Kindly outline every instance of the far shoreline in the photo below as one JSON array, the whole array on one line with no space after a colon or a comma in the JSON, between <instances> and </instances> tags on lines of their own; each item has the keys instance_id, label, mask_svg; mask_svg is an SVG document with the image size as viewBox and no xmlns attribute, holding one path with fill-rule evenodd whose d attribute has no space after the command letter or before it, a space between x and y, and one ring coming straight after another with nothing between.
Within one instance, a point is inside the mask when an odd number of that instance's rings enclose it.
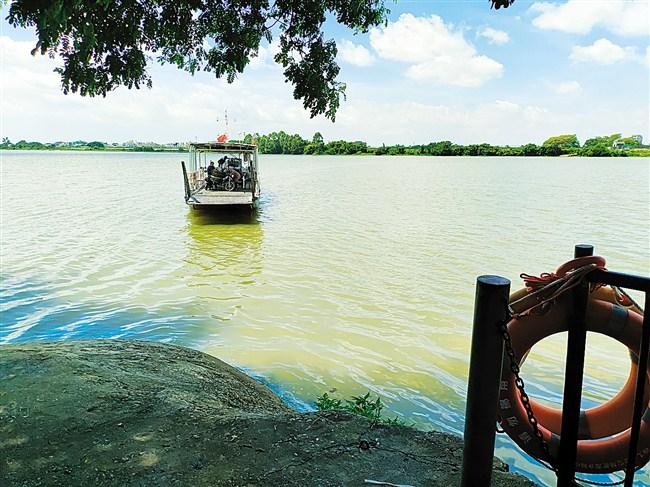
<instances>
[{"instance_id":1,"label":"far shoreline","mask_svg":"<svg viewBox=\"0 0 650 487\"><path fill-rule=\"evenodd\" d=\"M386 153L380 154L367 153L343 154L329 154L321 153L303 154L269 153L259 152L264 156L304 156L317 157L321 156L336 157L348 156L357 157L414 157L433 158L437 157L454 158L473 158L477 157L500 158L608 158L616 159L630 157L635 158L650 158L650 148L642 148L638 149L621 149L620 154L612 155L587 155L576 153L559 154L555 155L495 154L457 154L443 155L421 154L390 154ZM85 153L89 152L110 153L153 154L159 153L172 154L186 154L188 149L155 149L149 150L122 148L25 148L2 147L0 152L60 152Z\"/></svg>"}]
</instances>

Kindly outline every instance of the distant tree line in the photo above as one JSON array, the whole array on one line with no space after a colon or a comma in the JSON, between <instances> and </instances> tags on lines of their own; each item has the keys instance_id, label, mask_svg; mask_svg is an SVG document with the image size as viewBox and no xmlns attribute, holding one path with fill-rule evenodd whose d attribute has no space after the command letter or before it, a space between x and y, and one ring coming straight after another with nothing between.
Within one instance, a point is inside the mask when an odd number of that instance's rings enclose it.
<instances>
[{"instance_id":1,"label":"distant tree line","mask_svg":"<svg viewBox=\"0 0 650 487\"><path fill-rule=\"evenodd\" d=\"M353 141L337 140L325 142L322 135L317 131L309 142L297 134L290 134L280 131L265 135L247 134L242 141L246 143L256 143L260 152L266 154L360 155L416 155L439 156L555 156L570 155L596 157L612 157L636 155L633 150L642 146L634 137L622 138L620 134L590 138L581 146L575 133L550 137L541 146L531 143L519 146L498 146L485 143L464 145L456 144L449 141L431 142L427 144L409 145L396 145L372 147L362 141ZM614 142L620 143L624 149L613 149ZM650 155L645 150L642 155Z\"/></svg>"},{"instance_id":2,"label":"distant tree line","mask_svg":"<svg viewBox=\"0 0 650 487\"><path fill-rule=\"evenodd\" d=\"M5 136L0 144L0 149L11 150L68 150L91 151L111 150L120 151L145 152L174 151L185 150L182 144L169 144L165 145L152 143L139 143L132 141L122 144L115 143L111 144L98 141L86 141L80 140L69 142L41 143L43 142L21 140L17 142L13 143Z\"/></svg>"},{"instance_id":3,"label":"distant tree line","mask_svg":"<svg viewBox=\"0 0 650 487\"><path fill-rule=\"evenodd\" d=\"M0 146L1 149L35 150L62 149L80 149L101 150L106 148L106 144L102 142L96 141L88 142L79 140L71 142L41 143L42 142L21 140L13 144L7 137L4 137Z\"/></svg>"},{"instance_id":4,"label":"distant tree line","mask_svg":"<svg viewBox=\"0 0 650 487\"><path fill-rule=\"evenodd\" d=\"M498 146L485 143L464 145L456 144L449 141L441 141L415 145L396 145L371 147L366 142L338 140L325 142L322 135L318 132L308 141L298 134L290 134L280 131L266 135L246 134L242 141L246 143L257 143L260 153L267 154L350 155L410 155L433 156L557 156L568 155L594 157L650 156L650 148L642 146L638 137L623 137L619 134L589 138L582 146L575 134L560 135L548 138L541 146L531 143L519 146ZM22 141L13 143L5 137L0 145L0 149L41 150L108 150L149 152L186 150L185 144L169 144L145 143L130 141L123 144L112 144L96 141L87 142L83 141L47 143Z\"/></svg>"}]
</instances>

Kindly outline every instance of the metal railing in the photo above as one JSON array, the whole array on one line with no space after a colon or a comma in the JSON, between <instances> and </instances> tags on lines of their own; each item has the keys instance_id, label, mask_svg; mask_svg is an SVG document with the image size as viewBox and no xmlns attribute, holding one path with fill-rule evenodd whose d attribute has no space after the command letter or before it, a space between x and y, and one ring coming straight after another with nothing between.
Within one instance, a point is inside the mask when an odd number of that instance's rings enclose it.
<instances>
[{"instance_id":1,"label":"metal railing","mask_svg":"<svg viewBox=\"0 0 650 487\"><path fill-rule=\"evenodd\" d=\"M510 280L497 276L479 276L477 280L469 375L468 381L462 474L462 487L484 487L490 485L496 432L497 411L504 346L500 325L510 318L507 305L510 292ZM620 273L602 269L596 269L588 273L584 282L570 290L573 295L573 310L568 331L567 354L571 359L566 361L559 454L556 463L557 487L575 486L575 479L579 423L585 353L587 325L585 320L588 301L590 283L597 283L645 292L644 314L638 362L630 438L624 482L625 487L633 486L642 416L645 408L644 400L650 342L650 325L647 311L650 307L650 278ZM576 245L575 258L593 255L593 245Z\"/></svg>"}]
</instances>

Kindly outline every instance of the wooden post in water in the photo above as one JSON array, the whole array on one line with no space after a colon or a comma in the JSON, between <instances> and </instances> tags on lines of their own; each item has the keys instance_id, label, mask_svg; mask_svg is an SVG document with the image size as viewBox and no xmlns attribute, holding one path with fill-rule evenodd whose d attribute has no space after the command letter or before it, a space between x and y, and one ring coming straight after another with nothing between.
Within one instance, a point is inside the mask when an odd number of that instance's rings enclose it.
<instances>
[{"instance_id":1,"label":"wooden post in water","mask_svg":"<svg viewBox=\"0 0 650 487\"><path fill-rule=\"evenodd\" d=\"M504 277L486 275L477 278L470 362L465 419L464 444L461 487L485 487L490 485L492 470L496 429L497 409L503 352L503 341L499 325L508 318L507 306L509 297L510 281Z\"/></svg>"}]
</instances>

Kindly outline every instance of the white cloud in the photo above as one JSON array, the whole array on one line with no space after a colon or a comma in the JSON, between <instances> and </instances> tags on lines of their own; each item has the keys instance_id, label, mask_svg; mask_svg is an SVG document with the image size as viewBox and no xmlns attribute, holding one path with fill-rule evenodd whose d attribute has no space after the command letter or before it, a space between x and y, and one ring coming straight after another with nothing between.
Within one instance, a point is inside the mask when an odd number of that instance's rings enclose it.
<instances>
[{"instance_id":1,"label":"white cloud","mask_svg":"<svg viewBox=\"0 0 650 487\"><path fill-rule=\"evenodd\" d=\"M478 36L487 38L490 44L494 44L501 45L508 43L510 40L509 34L507 32L494 29L490 27L486 27L478 32Z\"/></svg>"},{"instance_id":2,"label":"white cloud","mask_svg":"<svg viewBox=\"0 0 650 487\"><path fill-rule=\"evenodd\" d=\"M347 130L364 131L360 138L389 144L398 143L421 143L439 140L450 140L460 143L479 143L483 142L502 143L514 143L531 141L530 132L546 124L549 114L546 108L533 105L522 105L506 100L496 100L491 102L465 106L459 105L428 104L414 101L373 103L369 101L354 103L345 106L340 115L338 125ZM361 128L358 120L365 120Z\"/></svg>"},{"instance_id":3,"label":"white cloud","mask_svg":"<svg viewBox=\"0 0 650 487\"><path fill-rule=\"evenodd\" d=\"M257 56L252 58L251 59L248 66L253 69L270 68L275 68L279 69L279 65L275 61L275 56L280 50L279 40L278 42L277 40L266 46L261 45L258 50Z\"/></svg>"},{"instance_id":4,"label":"white cloud","mask_svg":"<svg viewBox=\"0 0 650 487\"><path fill-rule=\"evenodd\" d=\"M580 0L569 0L565 3L536 2L529 9L537 15L533 20L533 24L542 29L556 30L573 33L586 34L596 27L602 27L616 34L630 36L646 36L650 34L650 23L649 4L647 0L609 0L605 1L597 0L590 1Z\"/></svg>"},{"instance_id":5,"label":"white cloud","mask_svg":"<svg viewBox=\"0 0 650 487\"><path fill-rule=\"evenodd\" d=\"M578 81L568 81L564 82L561 82L551 86L551 90L557 94L562 94L560 95L576 93L581 92L582 88Z\"/></svg>"},{"instance_id":6,"label":"white cloud","mask_svg":"<svg viewBox=\"0 0 650 487\"><path fill-rule=\"evenodd\" d=\"M354 133L356 138L373 143L400 144L423 143L439 140L449 140L463 144L487 142L494 144L506 144L515 145L531 142L540 143L552 135L560 133L577 133L582 141L597 134L618 133L648 133L647 107L640 104L625 110L617 110L611 106L597 106L591 102L588 109L578 110L566 101L550 106L534 103L519 103L509 99L503 99L478 103L458 103L440 104L417 101L396 102L392 101L361 100L343 104L336 125L322 132L326 138L335 137L351 138L349 134Z\"/></svg>"},{"instance_id":7,"label":"white cloud","mask_svg":"<svg viewBox=\"0 0 650 487\"><path fill-rule=\"evenodd\" d=\"M613 64L618 62L634 60L638 59L635 47L622 47L612 42L605 38L601 38L589 46L574 46L570 55L570 59L575 62L593 62L606 65Z\"/></svg>"},{"instance_id":8,"label":"white cloud","mask_svg":"<svg viewBox=\"0 0 650 487\"><path fill-rule=\"evenodd\" d=\"M491 79L500 77L503 70L502 64L484 55L479 55L474 47L464 38L463 31L456 29L450 24L446 24L439 16L417 17L411 14L402 14L396 22L391 23L385 27L372 29L370 33L370 43L381 58L412 64L406 69L406 76L416 80L437 82L443 84L470 87L480 86Z\"/></svg>"},{"instance_id":9,"label":"white cloud","mask_svg":"<svg viewBox=\"0 0 650 487\"><path fill-rule=\"evenodd\" d=\"M337 44L338 50L338 54L343 61L356 66L368 66L373 64L375 60L369 50L363 46L342 38Z\"/></svg>"},{"instance_id":10,"label":"white cloud","mask_svg":"<svg viewBox=\"0 0 650 487\"><path fill-rule=\"evenodd\" d=\"M462 105L430 104L412 101L404 102L386 102L374 103L367 101L346 105L340 115L340 123L346 131L363 131L359 137L377 143L423 143L439 140L449 140L459 143L477 143L488 142L496 144L518 144L530 142L540 142L558 130L567 129L576 120L570 120L542 106L516 103L508 100L497 100L476 104ZM364 120L363 127L359 126L359 120Z\"/></svg>"}]
</instances>

